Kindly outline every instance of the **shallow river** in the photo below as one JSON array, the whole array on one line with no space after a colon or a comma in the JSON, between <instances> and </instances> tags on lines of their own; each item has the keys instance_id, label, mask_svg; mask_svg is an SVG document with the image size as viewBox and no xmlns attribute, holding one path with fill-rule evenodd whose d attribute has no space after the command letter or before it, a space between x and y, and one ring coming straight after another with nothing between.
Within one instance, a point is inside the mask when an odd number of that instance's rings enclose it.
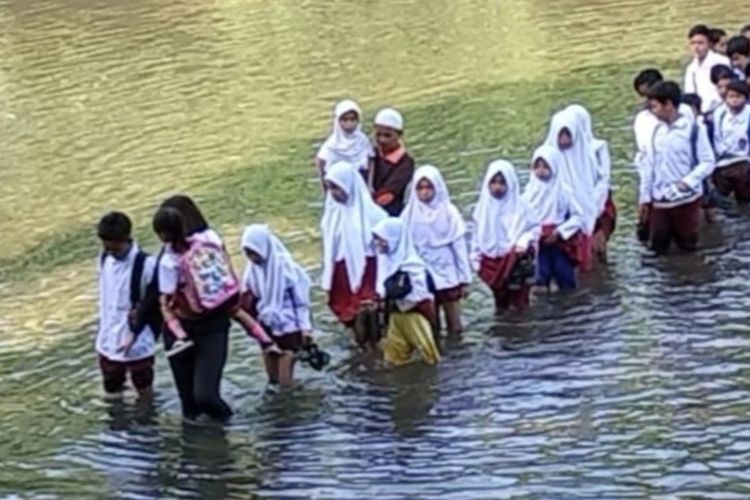
<instances>
[{"instance_id":1,"label":"shallow river","mask_svg":"<svg viewBox=\"0 0 750 500\"><path fill-rule=\"evenodd\" d=\"M73 498L427 498L750 498L750 340L749 315L750 213L730 211L704 233L704 248L695 255L655 260L634 241L630 119L636 102L630 84L637 69L656 64L678 78L685 56L687 27L699 20L733 29L750 20L746 2L514 0L383 0L379 2L308 0L128 0L0 0L0 413L0 497ZM608 268L587 277L580 291L568 297L538 296L528 315L493 318L488 292L477 284L467 307L468 333L447 343L445 362L435 370L417 365L387 373L360 358L317 298L319 336L335 361L323 374L300 368L301 388L290 394L267 393L255 346L236 333L223 389L238 414L229 427L184 426L163 355L158 355L157 402L150 412L136 407L130 398L120 405L103 404L92 344L95 316L93 225L103 211L117 207L132 212L145 245L154 249L148 220L160 198L182 190L195 196L234 248L244 223L268 220L296 254L317 275L320 198L310 163L316 147L327 131L333 101L350 95L360 99L369 120L379 105L392 104L405 111L408 144L418 161L443 167L456 201L468 215L481 172L489 159L510 157L524 173L529 154L543 136L550 112L573 100L583 101L593 111L597 133L611 141L620 218Z\"/></svg>"}]
</instances>

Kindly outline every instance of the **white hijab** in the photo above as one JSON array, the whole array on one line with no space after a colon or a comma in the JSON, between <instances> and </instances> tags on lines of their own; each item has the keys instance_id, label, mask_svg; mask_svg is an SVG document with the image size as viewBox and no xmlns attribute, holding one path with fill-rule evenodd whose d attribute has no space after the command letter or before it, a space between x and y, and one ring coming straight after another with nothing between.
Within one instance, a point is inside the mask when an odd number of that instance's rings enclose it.
<instances>
[{"instance_id":1,"label":"white hijab","mask_svg":"<svg viewBox=\"0 0 750 500\"><path fill-rule=\"evenodd\" d=\"M305 270L294 261L291 255L281 241L272 233L267 225L255 224L246 227L242 237L241 245L243 250L251 250L259 255L265 262L259 266L249 261L245 271L244 284L258 301L259 320L269 326L281 323L285 296L290 287L297 288L301 294L308 295L311 284L310 279Z\"/></svg>"},{"instance_id":2,"label":"white hijab","mask_svg":"<svg viewBox=\"0 0 750 500\"><path fill-rule=\"evenodd\" d=\"M406 299L416 302L430 297L427 287L426 268L424 263L417 253L406 225L402 219L395 217L387 217L376 224L372 230L373 234L385 240L388 245L388 253L378 253L378 259L376 289L377 294L381 297L385 297L385 283L388 278L399 271L408 273L412 287L412 291Z\"/></svg>"},{"instance_id":3,"label":"white hijab","mask_svg":"<svg viewBox=\"0 0 750 500\"><path fill-rule=\"evenodd\" d=\"M550 145L543 145L535 151L531 161L532 172L523 194L522 199L527 202L536 217L542 225L558 225L566 219L570 192L568 187L563 183L560 175L564 162L562 155L558 148ZM540 157L549 165L551 172L551 177L544 182L533 173L533 166Z\"/></svg>"},{"instance_id":4,"label":"white hijab","mask_svg":"<svg viewBox=\"0 0 750 500\"><path fill-rule=\"evenodd\" d=\"M595 192L597 173L597 164L590 138L586 136L582 126L581 117L575 110L569 107L554 115L550 127L549 133L545 144L559 149L558 144L559 133L564 129L568 129L573 142L572 147L561 152L563 160L560 172L561 179L571 190L576 200L583 210L585 228L588 234L592 233L598 216L597 203Z\"/></svg>"},{"instance_id":5,"label":"white hijab","mask_svg":"<svg viewBox=\"0 0 750 500\"><path fill-rule=\"evenodd\" d=\"M387 216L386 212L374 202L361 175L350 163L339 162L331 166L324 179L334 184L343 190L348 196L346 203L338 203L328 192L321 224L323 243L323 255L322 288L327 291L331 288L336 255L343 253L352 294L356 293L361 286L366 266L366 258L373 255L372 242L372 229L376 223ZM341 251L337 251L338 245L342 246Z\"/></svg>"},{"instance_id":6,"label":"white hijab","mask_svg":"<svg viewBox=\"0 0 750 500\"><path fill-rule=\"evenodd\" d=\"M351 100L345 100L338 103L335 108L333 124L331 133L322 146L322 150L326 151L329 158L334 158L338 161L346 161L354 165L359 168L362 168L361 161L369 156L373 156L373 150L368 137L362 130L361 123L362 113L357 103ZM360 122L352 133L348 133L341 127L340 118L348 112L354 112L358 115Z\"/></svg>"},{"instance_id":7,"label":"white hijab","mask_svg":"<svg viewBox=\"0 0 750 500\"><path fill-rule=\"evenodd\" d=\"M574 104L567 107L568 111L573 114L577 121L584 137L590 145L595 165L594 179L597 193L596 206L599 213L603 212L609 193L609 180L611 169L611 160L607 141L594 136L593 131L591 113L582 105L578 104Z\"/></svg>"},{"instance_id":8,"label":"white hijab","mask_svg":"<svg viewBox=\"0 0 750 500\"><path fill-rule=\"evenodd\" d=\"M519 183L515 169L511 163L505 160L496 160L488 166L480 192L479 200L473 212L473 217L475 224L475 239L477 247L481 254L492 258L504 256L509 253L534 223L530 208L525 200L521 197ZM507 187L505 195L500 199L495 198L490 191L490 183L497 174L502 174Z\"/></svg>"},{"instance_id":9,"label":"white hijab","mask_svg":"<svg viewBox=\"0 0 750 500\"><path fill-rule=\"evenodd\" d=\"M416 170L412 180L408 202L401 216L409 230L415 245L419 248L429 247L437 248L449 245L465 236L466 232L466 226L460 213L451 201L447 186L440 172L435 166L425 165ZM435 196L428 204L420 201L417 192L418 183L424 179L428 180L434 188Z\"/></svg>"}]
</instances>

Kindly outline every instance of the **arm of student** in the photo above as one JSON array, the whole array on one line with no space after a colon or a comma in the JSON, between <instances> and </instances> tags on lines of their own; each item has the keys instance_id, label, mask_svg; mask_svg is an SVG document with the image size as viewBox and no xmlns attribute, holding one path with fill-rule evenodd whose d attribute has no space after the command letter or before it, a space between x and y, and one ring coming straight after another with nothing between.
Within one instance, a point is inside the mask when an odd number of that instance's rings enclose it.
<instances>
[{"instance_id":1,"label":"arm of student","mask_svg":"<svg viewBox=\"0 0 750 500\"><path fill-rule=\"evenodd\" d=\"M653 158L651 154L644 153L641 159L641 162L639 166L639 203L640 205L651 203L652 199L651 192L652 194L653 174Z\"/></svg>"},{"instance_id":2,"label":"arm of student","mask_svg":"<svg viewBox=\"0 0 750 500\"><path fill-rule=\"evenodd\" d=\"M171 295L161 294L160 299L160 305L165 324L175 337L183 339L188 337L180 322L178 317L173 309L171 305L173 302Z\"/></svg>"},{"instance_id":3,"label":"arm of student","mask_svg":"<svg viewBox=\"0 0 750 500\"><path fill-rule=\"evenodd\" d=\"M697 93L697 89L695 88L693 76L692 71L692 63L686 69L684 79L684 83L683 88L685 94L690 93Z\"/></svg>"},{"instance_id":4,"label":"arm of student","mask_svg":"<svg viewBox=\"0 0 750 500\"><path fill-rule=\"evenodd\" d=\"M585 229L585 222L584 212L580 205L579 205L570 191L568 191L569 207L569 214L567 219L557 227L557 231L564 240L567 240L577 232Z\"/></svg>"},{"instance_id":5,"label":"arm of student","mask_svg":"<svg viewBox=\"0 0 750 500\"><path fill-rule=\"evenodd\" d=\"M152 256L145 258L141 284L141 299L136 308L132 313L130 317L130 325L131 331L136 339L141 334L147 325L147 319L152 311L158 310L161 307L160 302L159 291L153 288L148 286L152 281L156 272L156 259ZM156 335L159 332L152 332Z\"/></svg>"},{"instance_id":6,"label":"arm of student","mask_svg":"<svg viewBox=\"0 0 750 500\"><path fill-rule=\"evenodd\" d=\"M248 335L257 341L264 350L275 343L273 341L268 335L263 328L248 312L241 308L237 308L233 313L233 317L242 327Z\"/></svg>"},{"instance_id":7,"label":"arm of student","mask_svg":"<svg viewBox=\"0 0 750 500\"><path fill-rule=\"evenodd\" d=\"M414 174L414 165L412 160L404 163L393 169L392 173L385 183L375 194L375 200L379 205L384 206L389 204L393 201L395 197L404 193Z\"/></svg>"},{"instance_id":8,"label":"arm of student","mask_svg":"<svg viewBox=\"0 0 750 500\"><path fill-rule=\"evenodd\" d=\"M465 237L462 237L451 244L456 260L458 275L459 279L462 284L470 284L472 279L472 273L468 246Z\"/></svg>"},{"instance_id":9,"label":"arm of student","mask_svg":"<svg viewBox=\"0 0 750 500\"><path fill-rule=\"evenodd\" d=\"M534 219L529 211L529 221L526 229L515 245L523 249L528 249L536 246L541 236L541 226L538 220Z\"/></svg>"},{"instance_id":10,"label":"arm of student","mask_svg":"<svg viewBox=\"0 0 750 500\"><path fill-rule=\"evenodd\" d=\"M597 209L601 210L609 195L611 178L611 159L608 144L604 142L602 146L599 150L597 178L596 187L595 186L596 199L598 203Z\"/></svg>"},{"instance_id":11,"label":"arm of student","mask_svg":"<svg viewBox=\"0 0 750 500\"><path fill-rule=\"evenodd\" d=\"M700 191L703 180L710 176L713 172L716 164L715 157L706 132L705 127L699 127L698 130L696 145L696 152L698 164L693 169L682 181L694 191Z\"/></svg>"},{"instance_id":12,"label":"arm of student","mask_svg":"<svg viewBox=\"0 0 750 500\"><path fill-rule=\"evenodd\" d=\"M471 236L470 249L470 264L472 268L475 272L479 271L481 264L481 252L479 249L476 222L475 226Z\"/></svg>"}]
</instances>

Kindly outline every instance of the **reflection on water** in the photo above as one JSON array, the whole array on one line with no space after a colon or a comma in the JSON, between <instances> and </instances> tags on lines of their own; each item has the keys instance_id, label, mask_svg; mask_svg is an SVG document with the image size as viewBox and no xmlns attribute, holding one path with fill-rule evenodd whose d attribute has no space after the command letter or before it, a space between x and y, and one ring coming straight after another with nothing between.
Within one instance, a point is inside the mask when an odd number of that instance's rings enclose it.
<instances>
[{"instance_id":1,"label":"reflection on water","mask_svg":"<svg viewBox=\"0 0 750 500\"><path fill-rule=\"evenodd\" d=\"M740 2L711 3L624 1L386 1L378 3L309 0L190 2L183 0L80 3L61 0L0 1L0 279L0 431L0 494L68 498L246 498L250 495L309 498L697 497L748 498L750 435L745 424L750 409L747 271L750 260L750 212L731 211L706 231L702 252L658 261L645 253L633 239L634 176L630 164L631 77L644 64L659 64L677 77L687 27L698 19L735 29ZM317 297L317 327L335 363L323 374L300 367L302 386L291 394L267 392L256 348L239 335L234 338L223 390L238 412L228 428L181 423L176 395L161 357L154 408L100 403L98 375L92 351L94 307L92 222L114 206L131 212L148 247L148 215L164 195L183 190L194 194L234 247L242 224L267 219L312 272L317 272L319 192L309 161L327 126L333 101L342 96L357 96L370 116L379 105L392 104L405 110L408 144L419 162L441 165L457 202L469 213L480 172L489 159L504 155L523 167L552 110L579 99L592 109L599 134L611 139L620 218L609 267L583 279L584 288L567 296L539 294L529 315L493 318L490 295L477 284L466 309L467 334L447 341L441 367L412 366L389 373L355 353Z\"/></svg>"}]
</instances>

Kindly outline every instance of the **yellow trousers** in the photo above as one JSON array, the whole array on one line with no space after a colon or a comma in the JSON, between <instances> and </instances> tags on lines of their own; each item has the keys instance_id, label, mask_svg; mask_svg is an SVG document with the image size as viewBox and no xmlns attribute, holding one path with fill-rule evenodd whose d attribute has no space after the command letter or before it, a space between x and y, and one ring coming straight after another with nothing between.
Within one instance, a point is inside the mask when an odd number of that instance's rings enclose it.
<instances>
[{"instance_id":1,"label":"yellow trousers","mask_svg":"<svg viewBox=\"0 0 750 500\"><path fill-rule=\"evenodd\" d=\"M383 345L384 357L386 362L396 366L403 365L411 361L414 351L418 351L425 362L429 364L437 364L440 360L440 355L433 336L431 326L424 316L416 312L394 312L390 315L386 338Z\"/></svg>"}]
</instances>

